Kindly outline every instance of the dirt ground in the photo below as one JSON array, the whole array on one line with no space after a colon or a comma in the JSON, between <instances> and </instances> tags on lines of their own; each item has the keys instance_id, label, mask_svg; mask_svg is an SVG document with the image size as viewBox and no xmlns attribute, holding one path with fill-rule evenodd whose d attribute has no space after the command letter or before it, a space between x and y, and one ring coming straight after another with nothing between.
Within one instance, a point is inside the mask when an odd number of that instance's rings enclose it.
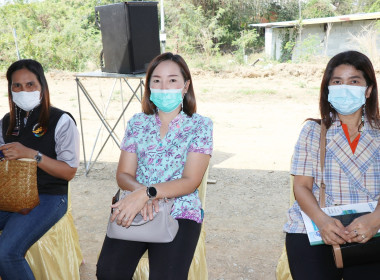
<instances>
[{"instance_id":1,"label":"dirt ground","mask_svg":"<svg viewBox=\"0 0 380 280\"><path fill-rule=\"evenodd\" d=\"M284 234L282 230L288 205L289 189L289 164L294 145L305 118L318 116L318 94L323 66L282 64L270 67L266 66L257 66L219 75L193 70L193 78L198 106L198 113L210 117L214 124L214 151L210 165L209 179L216 180L215 184L208 184L205 213L206 245L209 280L275 279L275 268L284 243ZM81 280L95 280L95 268L97 259L105 234L111 198L117 189L115 174L119 153L118 147L111 137L87 176L85 170L83 148L81 152L81 164L76 176L71 183L72 211L79 234L81 246L85 262L81 267ZM72 113L78 122L78 130L83 124L86 159L90 158L96 137L98 141L91 159L96 157L103 143L107 138L107 131L103 129L97 133L102 124L84 95L80 92L80 102L82 113L82 123L80 122L77 89L74 73L52 71L47 76L53 105ZM93 98L102 112L106 106L113 84L113 79L81 78L80 80ZM107 118L112 127L121 112L121 99L123 94L124 106L132 95L123 81L121 92L119 80L117 81L114 93L110 100ZM5 78L1 77L0 86L2 93L0 97L0 115L5 114L8 110ZM131 102L125 114L125 122L134 114L141 111L140 104L135 97ZM116 130L119 140L123 138L124 124L123 118ZM132 87L136 87L136 81L131 81Z\"/></svg>"}]
</instances>

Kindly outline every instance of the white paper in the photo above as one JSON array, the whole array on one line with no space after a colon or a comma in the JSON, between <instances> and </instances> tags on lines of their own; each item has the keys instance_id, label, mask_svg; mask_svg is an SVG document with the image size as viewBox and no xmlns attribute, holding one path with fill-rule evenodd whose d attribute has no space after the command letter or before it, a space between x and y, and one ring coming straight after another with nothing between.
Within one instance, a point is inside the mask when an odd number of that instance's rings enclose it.
<instances>
[{"instance_id":1,"label":"white paper","mask_svg":"<svg viewBox=\"0 0 380 280\"><path fill-rule=\"evenodd\" d=\"M321 209L329 216L335 216L347 214L367 212L373 212L377 205L377 201L373 202L352 204L336 206L323 208ZM301 212L304 222L309 240L311 245L319 245L324 243L320 235L319 229L311 219L302 211ZM380 231L375 236L380 236Z\"/></svg>"}]
</instances>

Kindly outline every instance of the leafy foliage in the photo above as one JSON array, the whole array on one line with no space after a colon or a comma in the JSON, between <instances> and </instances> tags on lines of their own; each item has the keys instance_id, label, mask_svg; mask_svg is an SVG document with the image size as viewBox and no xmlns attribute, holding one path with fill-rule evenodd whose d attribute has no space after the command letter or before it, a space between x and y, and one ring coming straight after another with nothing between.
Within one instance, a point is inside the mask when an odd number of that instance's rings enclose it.
<instances>
[{"instance_id":1,"label":"leafy foliage","mask_svg":"<svg viewBox=\"0 0 380 280\"><path fill-rule=\"evenodd\" d=\"M253 49L257 43L257 39L259 35L257 33L255 29L252 30L245 30L241 31L241 36L234 41L233 40L232 45L237 47L238 49L234 52L237 56L237 60L241 63L245 62L244 61L244 56L246 56L250 52L246 50L250 48Z\"/></svg>"},{"instance_id":2,"label":"leafy foliage","mask_svg":"<svg viewBox=\"0 0 380 280\"><path fill-rule=\"evenodd\" d=\"M380 0L376 0L371 6L368 11L369 12L379 12L380 10Z\"/></svg>"},{"instance_id":3,"label":"leafy foliage","mask_svg":"<svg viewBox=\"0 0 380 280\"><path fill-rule=\"evenodd\" d=\"M272 18L275 14L276 21L284 21L297 20L300 18L299 14L300 6L301 4L301 11L305 5L303 1L300 4L299 0L289 0L284 3L280 4L280 2L274 1L269 2L263 1L262 5L263 5L264 9L263 10L264 12L263 17L267 19L268 21L272 21Z\"/></svg>"},{"instance_id":4,"label":"leafy foliage","mask_svg":"<svg viewBox=\"0 0 380 280\"><path fill-rule=\"evenodd\" d=\"M308 62L312 61L313 58L316 58L321 51L322 50L322 46L319 39L318 35L314 34L309 34L306 39L302 40L302 42L299 47L299 52L296 58L295 59L296 62Z\"/></svg>"},{"instance_id":5,"label":"leafy foliage","mask_svg":"<svg viewBox=\"0 0 380 280\"><path fill-rule=\"evenodd\" d=\"M179 38L186 39L187 47L194 51L198 51L203 48L207 55L220 51L228 52L235 49L233 43L240 35L243 30L250 30L249 24L255 22L256 8L260 1L234 0L185 0L181 1L173 0L165 0L165 8L170 29L168 32L174 33ZM207 44L201 48L195 44L195 40L202 44L205 43ZM177 42L177 46L181 49L181 42Z\"/></svg>"},{"instance_id":6,"label":"leafy foliage","mask_svg":"<svg viewBox=\"0 0 380 280\"><path fill-rule=\"evenodd\" d=\"M205 62L212 57L228 54L233 56L235 61L242 62L244 55L262 51L264 44L264 28L254 29L248 24L272 21L298 20L301 4L302 18L331 16L336 14L375 11L379 11L380 0L311 0L307 1L291 0L165 0L165 16L167 39L167 49L176 52L191 54L202 53ZM95 23L95 6L121 2L118 0L6 0L4 5L0 7L0 69L6 69L17 57L15 42L16 40L21 58L33 58L40 61L46 68L51 68L75 71L91 68L98 68L100 51L102 47L101 34ZM287 61L291 57L294 46L294 39L290 38L284 42L283 48L286 52L283 60ZM14 31L17 36L17 41L13 36Z\"/></svg>"},{"instance_id":7,"label":"leafy foliage","mask_svg":"<svg viewBox=\"0 0 380 280\"><path fill-rule=\"evenodd\" d=\"M179 3L174 1L168 3L166 17L167 25L170 26L167 33L171 41L168 42L169 48L175 49L175 52L186 52L188 53L203 52L207 55L211 55L219 51L217 42L227 31L217 23L224 10L220 9L216 15L209 20L205 17L203 9L201 6L196 7L192 4L185 1Z\"/></svg>"},{"instance_id":8,"label":"leafy foliage","mask_svg":"<svg viewBox=\"0 0 380 280\"><path fill-rule=\"evenodd\" d=\"M307 4L305 8L302 13L303 18L318 18L335 16L334 10L333 6L329 0L312 0L307 3Z\"/></svg>"},{"instance_id":9,"label":"leafy foliage","mask_svg":"<svg viewBox=\"0 0 380 280\"><path fill-rule=\"evenodd\" d=\"M6 4L0 8L0 29L3 35L0 40L0 68L6 68L13 61L17 59L15 48L15 41L13 35L13 30L17 35L18 46L21 58L32 58L38 60L47 68L54 68L68 70L80 70L85 68L88 61L96 61L99 53L94 51L101 49L100 31L95 27L94 6L102 4L106 4L111 1L102 1L90 0L85 2L78 0L54 0L39 2L23 3L27 1L18 0L13 4Z\"/></svg>"},{"instance_id":10,"label":"leafy foliage","mask_svg":"<svg viewBox=\"0 0 380 280\"><path fill-rule=\"evenodd\" d=\"M372 6L375 5L375 7L377 2L378 4L378 0L357 0L356 5L357 9L358 10L354 12L370 12ZM371 12L379 12L380 10L374 10Z\"/></svg>"},{"instance_id":11,"label":"leafy foliage","mask_svg":"<svg viewBox=\"0 0 380 280\"><path fill-rule=\"evenodd\" d=\"M355 9L354 0L335 0L331 3L336 7L335 13L338 15L344 15L351 14L355 12Z\"/></svg>"},{"instance_id":12,"label":"leafy foliage","mask_svg":"<svg viewBox=\"0 0 380 280\"><path fill-rule=\"evenodd\" d=\"M290 29L288 28L284 28L282 34L282 43L281 48L282 54L280 58L281 63L282 62L286 62L291 61L292 57L293 50L296 44L297 33L298 33L299 28Z\"/></svg>"}]
</instances>

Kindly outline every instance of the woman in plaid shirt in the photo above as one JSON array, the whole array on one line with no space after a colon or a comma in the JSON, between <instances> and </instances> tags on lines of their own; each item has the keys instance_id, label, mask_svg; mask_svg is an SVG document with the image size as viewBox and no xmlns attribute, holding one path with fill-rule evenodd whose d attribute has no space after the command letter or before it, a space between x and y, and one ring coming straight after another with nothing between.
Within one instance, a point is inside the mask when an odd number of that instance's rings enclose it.
<instances>
[{"instance_id":1,"label":"woman in plaid shirt","mask_svg":"<svg viewBox=\"0 0 380 280\"><path fill-rule=\"evenodd\" d=\"M326 155L324 167L324 181L326 185L326 207L335 205L359 203L379 200L380 192L380 119L378 103L378 90L374 68L368 57L361 53L354 51L348 51L336 55L329 62L326 68L322 79L319 102L321 118L327 127L326 142ZM332 252L331 245L349 242L356 242L365 243L375 235L380 227L380 205L372 213L359 217L345 228L339 220L327 216L321 209L318 202L321 179L320 154L319 146L320 138L321 119L308 119L301 132L294 151L291 168L291 173L294 177L294 193L297 200L288 212L288 221L284 227L290 269L293 279L378 279L380 272L380 263L361 265L340 269L336 268ZM301 209L313 220L318 227L325 245L310 246L301 214Z\"/></svg>"}]
</instances>

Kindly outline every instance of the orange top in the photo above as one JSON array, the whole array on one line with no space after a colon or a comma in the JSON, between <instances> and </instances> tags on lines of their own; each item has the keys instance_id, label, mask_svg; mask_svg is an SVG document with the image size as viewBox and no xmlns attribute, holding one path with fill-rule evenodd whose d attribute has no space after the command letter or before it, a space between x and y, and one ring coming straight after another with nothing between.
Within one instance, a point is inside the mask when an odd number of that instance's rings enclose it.
<instances>
[{"instance_id":1,"label":"orange top","mask_svg":"<svg viewBox=\"0 0 380 280\"><path fill-rule=\"evenodd\" d=\"M342 128L349 143L352 151L353 153L354 154L360 138L360 132L359 134L353 141L352 143L350 140L349 134L348 130L347 125L342 123Z\"/></svg>"}]
</instances>

